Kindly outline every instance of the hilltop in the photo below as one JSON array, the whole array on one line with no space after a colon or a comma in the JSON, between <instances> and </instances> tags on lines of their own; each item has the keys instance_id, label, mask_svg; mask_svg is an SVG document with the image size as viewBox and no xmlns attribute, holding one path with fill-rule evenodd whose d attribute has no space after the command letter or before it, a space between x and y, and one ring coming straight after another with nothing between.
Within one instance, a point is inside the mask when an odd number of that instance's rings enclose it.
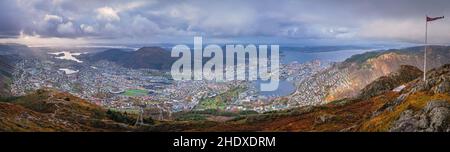
<instances>
[{"instance_id":1,"label":"hilltop","mask_svg":"<svg viewBox=\"0 0 450 152\"><path fill-rule=\"evenodd\" d=\"M89 61L94 62L102 60L106 60L128 68L135 68L133 69L146 68L160 70L170 70L172 63L177 59L170 56L170 52L159 47L144 47L134 51L126 51L119 49L111 49L91 55L87 57Z\"/></svg>"},{"instance_id":2,"label":"hilltop","mask_svg":"<svg viewBox=\"0 0 450 152\"><path fill-rule=\"evenodd\" d=\"M134 129L132 125L136 121L136 116L131 114L125 114L118 112L107 110L101 107L67 93L57 91L49 89L41 89L33 93L20 97L14 97L3 99L0 103L0 131L128 131Z\"/></svg>"}]
</instances>

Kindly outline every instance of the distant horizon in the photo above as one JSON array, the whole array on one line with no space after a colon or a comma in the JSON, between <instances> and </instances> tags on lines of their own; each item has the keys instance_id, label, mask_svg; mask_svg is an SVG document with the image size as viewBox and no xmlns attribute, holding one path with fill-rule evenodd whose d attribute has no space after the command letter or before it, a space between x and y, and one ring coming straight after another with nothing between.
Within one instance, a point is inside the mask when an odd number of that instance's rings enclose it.
<instances>
[{"instance_id":1,"label":"distant horizon","mask_svg":"<svg viewBox=\"0 0 450 152\"><path fill-rule=\"evenodd\" d=\"M122 1L33 1L5 0L0 2L0 43L18 43L32 46L43 45L53 46L62 45L118 44L129 45L140 44L191 43L194 36L203 36L205 43L244 43L316 46L321 45L351 45L404 43L409 44L420 44L424 43L425 16L450 16L450 1L444 0L433 0L429 1L415 0L400 0L392 1L388 0L368 1L351 0L341 1L330 0L314 1L257 1L253 0L245 1L216 1L212 2L203 0L190 2L186 1L146 1L142 0ZM429 43L450 44L450 20L444 19L429 25Z\"/></svg>"},{"instance_id":2,"label":"distant horizon","mask_svg":"<svg viewBox=\"0 0 450 152\"><path fill-rule=\"evenodd\" d=\"M87 43L71 45L63 44L64 43L58 44L29 44L17 42L0 42L0 44L7 45L11 44L24 45L30 47L56 47L56 48L60 47L64 48L65 47L78 47L109 48L122 48L120 47L126 48L139 47L137 48L146 47L150 47L154 46L163 47L176 46L174 45L182 44L190 46L194 44L191 42L178 42L180 43L172 42L174 43L168 42L140 43L106 43L108 42L102 43ZM367 41L366 43L344 44L321 44L313 43L309 44L299 43L276 43L282 47L364 47L379 46L377 47L386 46L400 46L398 47L407 46L405 47L414 46L421 46L426 44L417 43L397 42L375 42L371 43ZM274 43L263 43L241 42L211 42L209 43L207 42L203 45L216 44L222 46L229 44L238 45L236 44L243 45L247 45L251 44L256 45L261 45L276 44ZM450 45L450 43L429 43L426 45L439 45L446 46Z\"/></svg>"}]
</instances>

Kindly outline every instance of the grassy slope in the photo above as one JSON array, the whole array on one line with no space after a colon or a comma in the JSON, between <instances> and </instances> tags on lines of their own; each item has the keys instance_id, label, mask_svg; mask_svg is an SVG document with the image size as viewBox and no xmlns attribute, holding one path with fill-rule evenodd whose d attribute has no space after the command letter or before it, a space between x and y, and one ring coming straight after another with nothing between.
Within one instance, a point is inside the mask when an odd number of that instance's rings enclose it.
<instances>
[{"instance_id":1,"label":"grassy slope","mask_svg":"<svg viewBox=\"0 0 450 152\"><path fill-rule=\"evenodd\" d=\"M34 93L24 96L0 102L0 115L2 119L0 119L0 131L124 131L133 129L132 127L124 123L115 121L105 109L69 94L45 90L39 90ZM129 119L135 119L134 117Z\"/></svg>"},{"instance_id":2,"label":"grassy slope","mask_svg":"<svg viewBox=\"0 0 450 152\"><path fill-rule=\"evenodd\" d=\"M399 118L401 113L406 110L411 109L415 111L418 111L424 108L428 101L440 99L438 100L445 100L450 103L450 96L447 94L430 94L426 92L418 92L414 94L409 96L406 100L406 101L397 106L391 111L386 111L375 117L367 120L363 123L360 129L360 131L371 131L369 132L378 131L388 131L393 121L398 119Z\"/></svg>"}]
</instances>

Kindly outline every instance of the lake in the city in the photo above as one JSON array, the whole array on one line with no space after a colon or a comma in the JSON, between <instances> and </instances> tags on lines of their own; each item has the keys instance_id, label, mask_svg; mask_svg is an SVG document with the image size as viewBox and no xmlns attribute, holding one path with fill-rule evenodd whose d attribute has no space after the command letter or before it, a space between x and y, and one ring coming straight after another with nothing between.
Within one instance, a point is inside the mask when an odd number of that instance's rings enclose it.
<instances>
[{"instance_id":1,"label":"lake in the city","mask_svg":"<svg viewBox=\"0 0 450 152\"><path fill-rule=\"evenodd\" d=\"M266 96L269 97L277 97L286 96L292 94L294 91L295 93L295 88L294 84L288 81L284 80L280 80L279 85L277 90L273 91L260 91L259 94L260 95ZM252 84L258 90L260 90L260 85L262 83L267 83L260 80L256 80L258 81L253 81Z\"/></svg>"}]
</instances>

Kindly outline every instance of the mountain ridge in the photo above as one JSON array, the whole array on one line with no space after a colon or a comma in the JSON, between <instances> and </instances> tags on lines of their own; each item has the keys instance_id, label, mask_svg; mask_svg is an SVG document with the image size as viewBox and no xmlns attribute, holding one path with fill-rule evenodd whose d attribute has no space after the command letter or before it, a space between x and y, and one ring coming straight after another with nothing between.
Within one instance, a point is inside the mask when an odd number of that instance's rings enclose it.
<instances>
[{"instance_id":1,"label":"mountain ridge","mask_svg":"<svg viewBox=\"0 0 450 152\"><path fill-rule=\"evenodd\" d=\"M423 46L414 47L401 49L394 49L377 51L354 55L343 62L334 64L328 68L318 73L312 77L302 81L294 94L290 96L290 104L299 104L306 99L313 99L312 103L321 104L341 99L354 97L360 94L362 89L369 84L380 77L385 76L400 69L401 65L408 65L413 66L419 69L423 69ZM427 70L438 67L450 63L450 46L430 46L428 52L428 65ZM314 92L314 94L309 94L304 92Z\"/></svg>"},{"instance_id":2,"label":"mountain ridge","mask_svg":"<svg viewBox=\"0 0 450 152\"><path fill-rule=\"evenodd\" d=\"M94 62L101 60L106 60L128 68L138 69L141 68L145 68L168 71L171 67L171 65L175 60L177 58L172 58L169 51L165 50L160 47L143 47L135 51L126 51L119 49L111 49L91 55L87 57L89 61Z\"/></svg>"},{"instance_id":3,"label":"mountain ridge","mask_svg":"<svg viewBox=\"0 0 450 152\"><path fill-rule=\"evenodd\" d=\"M0 115L2 119L0 119L0 131L83 131L127 131L135 129L132 125L124 122L118 122L115 118L116 115L111 115L111 111L106 110L101 107L67 93L61 92L47 88L38 90L33 93L24 96L7 99L0 102ZM127 115L131 120L135 120L136 115Z\"/></svg>"}]
</instances>

